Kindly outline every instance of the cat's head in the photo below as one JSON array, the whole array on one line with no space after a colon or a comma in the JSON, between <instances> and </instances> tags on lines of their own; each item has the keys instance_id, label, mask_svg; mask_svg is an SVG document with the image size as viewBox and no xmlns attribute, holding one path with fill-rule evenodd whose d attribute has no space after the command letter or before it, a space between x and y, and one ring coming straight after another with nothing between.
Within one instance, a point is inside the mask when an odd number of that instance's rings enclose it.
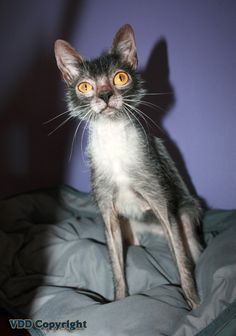
<instances>
[{"instance_id":1,"label":"cat's head","mask_svg":"<svg viewBox=\"0 0 236 336\"><path fill-rule=\"evenodd\" d=\"M67 98L70 114L79 118L86 120L95 120L98 118L116 118L125 117L130 118L135 112L136 107L139 103L145 92L142 86L142 82L139 75L136 71L137 65L137 55L134 34L132 27L128 24L121 27L115 36L110 52L105 54L98 58L93 60L84 60L76 50L68 43L62 40L55 41L55 52L57 64L68 87Z\"/></svg>"}]
</instances>

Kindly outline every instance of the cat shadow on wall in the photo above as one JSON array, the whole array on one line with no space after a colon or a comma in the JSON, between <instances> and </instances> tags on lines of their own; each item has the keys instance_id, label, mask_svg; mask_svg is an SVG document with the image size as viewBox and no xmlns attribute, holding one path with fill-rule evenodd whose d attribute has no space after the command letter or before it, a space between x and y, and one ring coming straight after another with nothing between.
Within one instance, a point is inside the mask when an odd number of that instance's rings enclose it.
<instances>
[{"instance_id":1,"label":"cat shadow on wall","mask_svg":"<svg viewBox=\"0 0 236 336\"><path fill-rule=\"evenodd\" d=\"M188 188L193 195L196 195L196 191L189 175L184 161L180 151L177 146L168 133L163 127L163 121L167 114L168 114L175 103L176 99L174 89L170 82L169 77L168 49L166 40L163 38L156 43L150 55L146 68L142 73L142 77L145 82L145 87L148 93L144 98L149 106L144 105L140 105L141 110L147 115L147 122L149 131L156 137L163 139L164 144L177 167Z\"/></svg>"}]
</instances>

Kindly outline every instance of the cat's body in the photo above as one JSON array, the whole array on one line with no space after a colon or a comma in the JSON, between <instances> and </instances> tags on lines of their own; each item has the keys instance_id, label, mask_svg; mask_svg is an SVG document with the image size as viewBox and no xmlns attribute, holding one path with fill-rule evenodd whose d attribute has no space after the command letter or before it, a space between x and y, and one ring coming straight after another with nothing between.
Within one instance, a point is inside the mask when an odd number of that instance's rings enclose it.
<instances>
[{"instance_id":1,"label":"cat's body","mask_svg":"<svg viewBox=\"0 0 236 336\"><path fill-rule=\"evenodd\" d=\"M137 106L144 95L140 79L135 70L137 63L136 51L133 32L131 27L127 25L120 29L116 35L111 53L93 61L83 61L79 54L65 42L59 40L56 44L56 55L58 65L69 87L68 94L68 104L72 115L90 121L89 132L88 155L91 168L92 183L94 195L105 222L106 236L114 278L116 299L123 298L127 293L125 278L124 252L129 244L139 244L135 226L139 229L138 223L143 223L150 227L150 219L154 222L161 224L178 267L183 290L190 305L194 307L199 303L193 274L194 266L201 252L201 247L196 231L200 216L200 209L198 203L189 193L161 141L145 133L143 128L134 115L138 111Z\"/></svg>"},{"instance_id":2,"label":"cat's body","mask_svg":"<svg viewBox=\"0 0 236 336\"><path fill-rule=\"evenodd\" d=\"M187 233L188 229L179 221L185 216L187 222L198 224L200 213L196 200L191 197L176 170L164 147L159 139L147 138L138 124L136 126L129 120L115 121L97 122L90 127L88 152L92 170L92 184L96 200L102 212L111 218L116 217L110 225L114 228L119 237L119 226L123 225L121 230L125 244L139 244L136 232L137 221L144 224L148 215L155 210L157 226L161 221L166 222L171 221L168 235L173 236L170 240L175 241L176 245L179 245L180 238L177 233L171 233L173 228L179 230L180 236L185 229L188 239L188 244L177 247L172 247L174 254L179 253L181 260L179 266L183 278L186 264L188 269L192 274L191 257L193 262L197 262L201 249L194 231ZM123 262L118 263L111 254L113 266L117 263L116 270L118 274L122 274ZM124 296L125 284L119 285L121 293L117 293L118 298ZM186 259L184 250L189 248L191 256L190 261ZM149 221L146 222L146 230L149 230ZM144 231L145 226L141 225ZM108 236L108 241L112 240ZM151 205L152 201L156 204ZM130 226L127 231L125 229Z\"/></svg>"},{"instance_id":3,"label":"cat's body","mask_svg":"<svg viewBox=\"0 0 236 336\"><path fill-rule=\"evenodd\" d=\"M107 122L101 121L91 126L89 134L89 149L88 147L89 156L93 170L93 185L96 192L97 197L104 197L97 195L100 191L101 186L104 185L100 180L105 181L105 185L111 192L114 196L115 203L114 204L119 214L129 218L133 218L142 219L143 211L139 198L135 195L133 186L137 183L137 174L143 173L145 175L143 164L146 160L144 158L147 148L147 142L142 137L140 133L129 120L113 121L108 120Z\"/></svg>"}]
</instances>

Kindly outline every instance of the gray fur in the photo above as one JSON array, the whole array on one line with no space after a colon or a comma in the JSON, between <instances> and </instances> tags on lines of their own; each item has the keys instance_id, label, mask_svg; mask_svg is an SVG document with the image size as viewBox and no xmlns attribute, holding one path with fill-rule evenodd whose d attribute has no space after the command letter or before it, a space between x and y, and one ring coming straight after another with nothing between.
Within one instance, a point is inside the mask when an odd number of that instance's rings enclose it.
<instances>
[{"instance_id":1,"label":"gray fur","mask_svg":"<svg viewBox=\"0 0 236 336\"><path fill-rule=\"evenodd\" d=\"M195 307L199 304L199 300L194 279L194 265L202 250L196 228L200 223L201 211L198 201L190 195L174 164L160 140L145 133L135 114L138 110L136 108L145 93L140 78L135 69L137 64L136 50L133 30L129 25L125 25L117 33L110 53L91 61L83 61L80 55L76 56L75 50L63 41L57 42L56 52L58 65L64 78L69 78L68 85L67 99L71 115L90 121L89 134L88 154L91 170L93 192L105 223L107 244L114 278L115 298L120 299L128 295L128 290L125 280L125 254L128 244L137 243L137 235L130 224L134 220L144 223L149 213L161 224L178 267L183 290L190 306ZM118 88L111 82L116 70L125 70L129 75L130 81L125 89ZM77 84L84 80L92 81L96 87L89 97L81 95L76 89ZM103 92L115 97L112 108L109 107L109 98L105 109L99 111L96 105L103 104L100 97ZM118 108L118 102L123 105ZM95 104L96 111L92 108ZM77 61L77 67L73 68Z\"/></svg>"}]
</instances>

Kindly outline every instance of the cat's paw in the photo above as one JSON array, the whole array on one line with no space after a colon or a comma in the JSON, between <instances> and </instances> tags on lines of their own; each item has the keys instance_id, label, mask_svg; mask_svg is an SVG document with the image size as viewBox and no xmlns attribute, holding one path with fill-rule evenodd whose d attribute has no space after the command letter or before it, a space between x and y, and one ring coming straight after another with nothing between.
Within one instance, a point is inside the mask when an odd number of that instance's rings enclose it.
<instances>
[{"instance_id":1,"label":"cat's paw","mask_svg":"<svg viewBox=\"0 0 236 336\"><path fill-rule=\"evenodd\" d=\"M193 296L186 298L186 300L188 304L191 309L191 310L195 309L199 307L201 303L200 298L199 299L198 295L193 295Z\"/></svg>"},{"instance_id":2,"label":"cat's paw","mask_svg":"<svg viewBox=\"0 0 236 336\"><path fill-rule=\"evenodd\" d=\"M118 281L115 287L115 300L119 300L124 299L127 295L128 297L127 289L125 283L123 281L119 281L119 283Z\"/></svg>"}]
</instances>

